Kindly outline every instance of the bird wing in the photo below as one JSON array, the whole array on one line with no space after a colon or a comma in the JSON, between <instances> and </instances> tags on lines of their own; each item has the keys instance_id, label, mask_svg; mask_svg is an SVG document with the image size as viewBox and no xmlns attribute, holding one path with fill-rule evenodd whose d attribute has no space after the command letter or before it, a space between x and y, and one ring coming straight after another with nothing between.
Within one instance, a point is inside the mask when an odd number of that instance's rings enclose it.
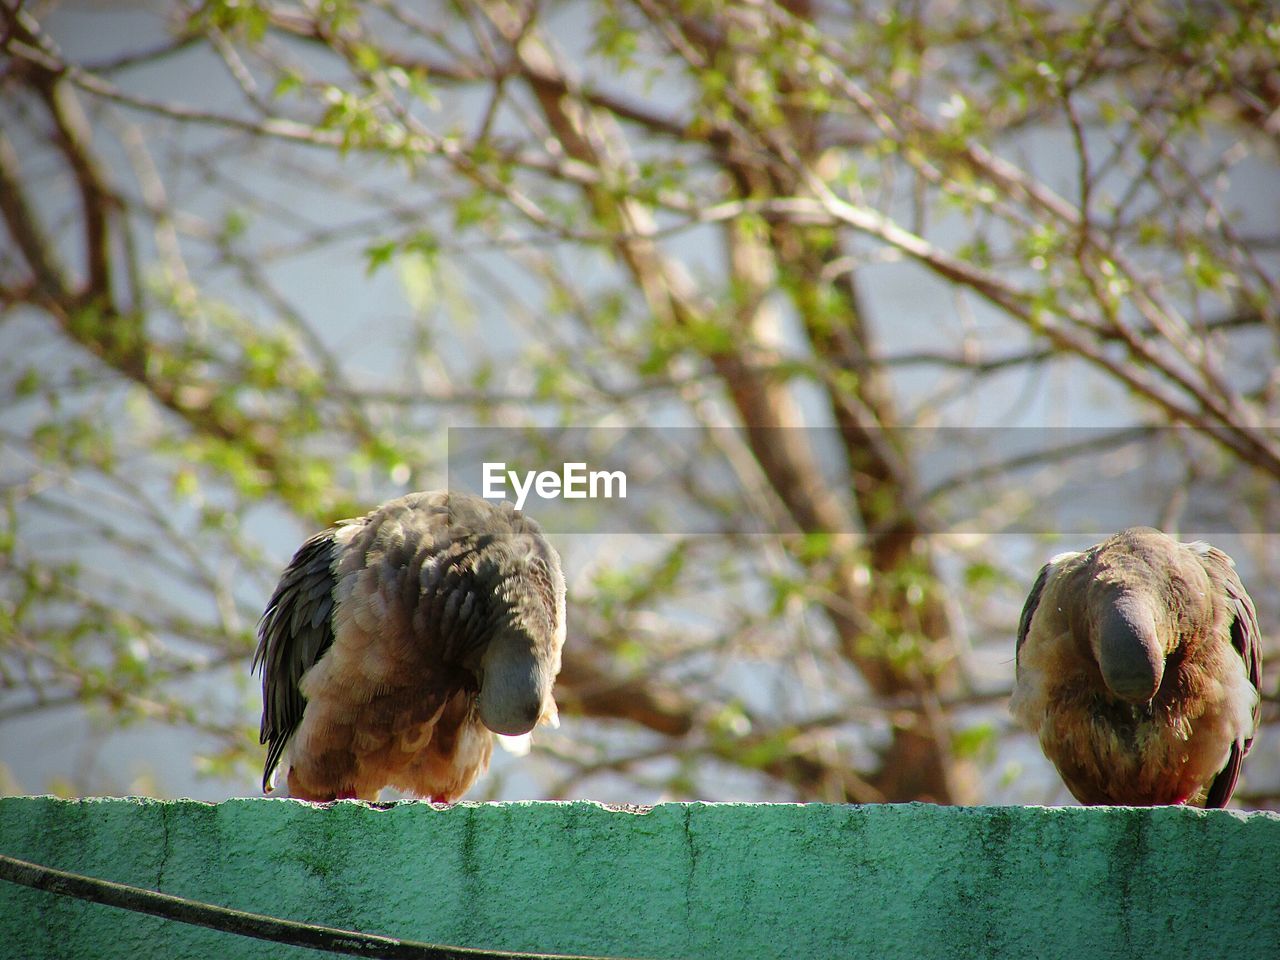
<instances>
[{"instance_id":1,"label":"bird wing","mask_svg":"<svg viewBox=\"0 0 1280 960\"><path fill-rule=\"evenodd\" d=\"M1246 673L1255 690L1259 690L1261 685L1261 634L1254 605L1235 571L1233 562L1228 555L1215 548L1210 547L1201 553L1200 559L1209 573L1214 587L1222 588L1235 613L1230 632L1232 645L1243 660ZM1239 776L1243 760L1250 750L1253 740L1252 735L1242 742L1232 743L1226 766L1218 774L1211 785L1205 800L1205 807L1224 807L1234 792ZM1260 721L1260 699L1253 709L1254 730Z\"/></svg>"},{"instance_id":2,"label":"bird wing","mask_svg":"<svg viewBox=\"0 0 1280 960\"><path fill-rule=\"evenodd\" d=\"M259 642L254 655L252 669L262 669L263 712L260 730L260 743L269 744L263 775L263 791L269 793L271 776L286 745L301 721L306 702L299 688L301 678L333 644L332 616L335 575L333 570L334 540L338 528L331 528L307 540L299 549L284 572L266 608L258 629Z\"/></svg>"},{"instance_id":3,"label":"bird wing","mask_svg":"<svg viewBox=\"0 0 1280 960\"><path fill-rule=\"evenodd\" d=\"M1027 598L1020 616L1015 649L1015 671L1017 667L1019 655L1030 631L1031 624L1044 592L1054 565L1054 560L1042 566Z\"/></svg>"}]
</instances>

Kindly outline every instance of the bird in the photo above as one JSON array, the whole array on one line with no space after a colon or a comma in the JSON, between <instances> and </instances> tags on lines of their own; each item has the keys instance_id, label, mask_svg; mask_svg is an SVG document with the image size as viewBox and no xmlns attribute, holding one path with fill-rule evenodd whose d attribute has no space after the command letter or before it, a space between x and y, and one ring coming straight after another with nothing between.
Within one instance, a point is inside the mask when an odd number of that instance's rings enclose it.
<instances>
[{"instance_id":1,"label":"bird","mask_svg":"<svg viewBox=\"0 0 1280 960\"><path fill-rule=\"evenodd\" d=\"M1020 616L1015 653L1016 682L1009 706L1013 716L1035 735L1074 797L1084 805L1150 806L1193 803L1224 808L1235 790L1244 757L1249 752L1260 717L1261 636L1254 606L1226 553L1202 541L1183 543L1156 529L1134 526L1084 551L1059 554L1040 570Z\"/></svg>"},{"instance_id":2,"label":"bird","mask_svg":"<svg viewBox=\"0 0 1280 960\"><path fill-rule=\"evenodd\" d=\"M268 746L261 787L270 794L282 773L290 797L318 802L342 799L376 800L384 787L447 804L458 800L488 767L495 734L519 738L540 723L559 725L553 692L565 637L565 584L559 556L536 522L505 501L493 502L459 492L425 491L390 500L362 517L341 521L304 542L285 569L262 615L251 671L261 671L263 707L259 741Z\"/></svg>"}]
</instances>

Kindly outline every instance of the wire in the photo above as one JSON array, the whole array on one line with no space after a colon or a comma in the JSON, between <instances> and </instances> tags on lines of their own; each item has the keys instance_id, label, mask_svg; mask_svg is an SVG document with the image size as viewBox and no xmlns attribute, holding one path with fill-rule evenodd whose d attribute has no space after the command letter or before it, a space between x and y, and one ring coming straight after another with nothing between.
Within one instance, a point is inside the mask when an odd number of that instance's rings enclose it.
<instances>
[{"instance_id":1,"label":"wire","mask_svg":"<svg viewBox=\"0 0 1280 960\"><path fill-rule=\"evenodd\" d=\"M391 960L611 960L615 959L574 955L490 951L405 940L255 914L55 869L0 854L0 879L47 892L243 936L337 954Z\"/></svg>"}]
</instances>

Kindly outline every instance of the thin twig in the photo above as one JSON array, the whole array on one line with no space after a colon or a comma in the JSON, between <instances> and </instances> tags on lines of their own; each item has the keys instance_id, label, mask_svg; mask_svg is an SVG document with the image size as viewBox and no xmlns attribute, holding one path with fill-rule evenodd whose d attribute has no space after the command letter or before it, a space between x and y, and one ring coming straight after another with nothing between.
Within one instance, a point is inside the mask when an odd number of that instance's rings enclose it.
<instances>
[{"instance_id":1,"label":"thin twig","mask_svg":"<svg viewBox=\"0 0 1280 960\"><path fill-rule=\"evenodd\" d=\"M482 950L387 937L356 931L299 922L233 909L67 872L0 854L0 879L30 888L220 931L272 942L317 949L336 954L392 960L600 960L579 955L551 954Z\"/></svg>"}]
</instances>

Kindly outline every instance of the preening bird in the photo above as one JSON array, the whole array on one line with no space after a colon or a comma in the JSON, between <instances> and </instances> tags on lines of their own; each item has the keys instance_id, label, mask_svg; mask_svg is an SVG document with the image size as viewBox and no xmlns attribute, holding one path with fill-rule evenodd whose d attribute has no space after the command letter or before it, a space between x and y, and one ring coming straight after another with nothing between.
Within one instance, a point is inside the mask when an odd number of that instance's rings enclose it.
<instances>
[{"instance_id":1,"label":"preening bird","mask_svg":"<svg viewBox=\"0 0 1280 960\"><path fill-rule=\"evenodd\" d=\"M1016 646L1016 682L1009 709L1033 733L1073 794L1083 804L1161 805L1186 803L1202 796L1205 807L1225 807L1233 792L1259 720L1260 634L1253 604L1225 553L1203 542L1183 543L1148 527L1124 530L1085 552L1060 554L1041 569L1022 612Z\"/></svg>"},{"instance_id":2,"label":"preening bird","mask_svg":"<svg viewBox=\"0 0 1280 960\"><path fill-rule=\"evenodd\" d=\"M388 502L362 518L344 521L306 540L287 567L264 612L252 669L261 669L263 697L261 742L268 745L262 789L271 792L277 764L283 768L290 796L316 801L349 798L375 799L385 785L446 803L461 797L489 765L494 733L518 737L542 722L556 724L557 713L552 691L565 635L565 586L558 555L535 523L505 503L496 504L468 495L440 491L416 493Z\"/></svg>"}]
</instances>

